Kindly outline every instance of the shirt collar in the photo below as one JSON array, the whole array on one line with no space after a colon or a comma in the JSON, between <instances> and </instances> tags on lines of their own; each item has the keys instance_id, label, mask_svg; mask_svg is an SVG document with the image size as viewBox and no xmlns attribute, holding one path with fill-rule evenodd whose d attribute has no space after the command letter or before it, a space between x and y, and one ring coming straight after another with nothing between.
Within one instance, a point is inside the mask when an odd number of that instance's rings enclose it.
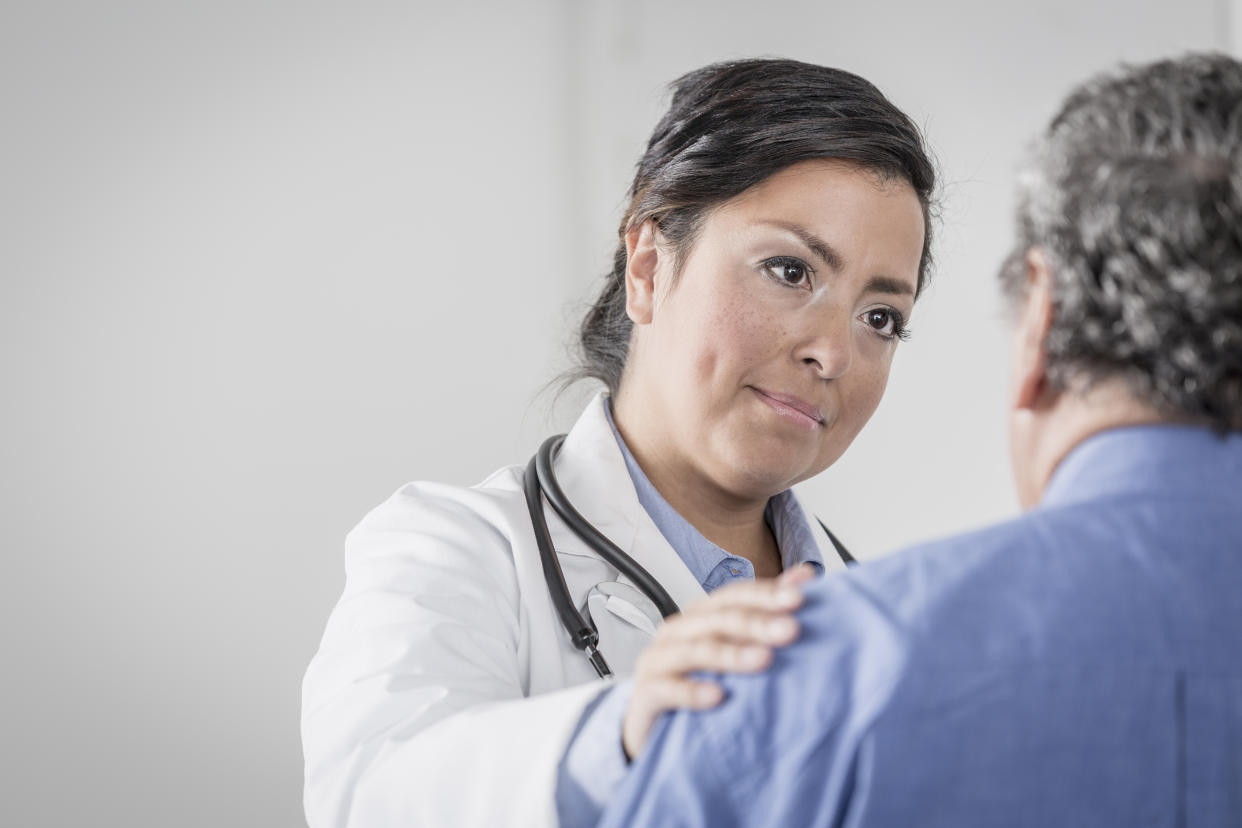
<instances>
[{"instance_id":1,"label":"shirt collar","mask_svg":"<svg viewBox=\"0 0 1242 828\"><path fill-rule=\"evenodd\" d=\"M783 569L788 569L803 563L811 563L821 574L824 570L824 565L813 530L799 502L790 490L785 490L770 498L765 511L765 516L775 535L782 558Z\"/></svg>"},{"instance_id":2,"label":"shirt collar","mask_svg":"<svg viewBox=\"0 0 1242 828\"><path fill-rule=\"evenodd\" d=\"M1220 435L1206 428L1176 424L1159 424L1110 429L1091 436L1072 449L1055 470L1040 501L1040 506L1053 506L1095 499L1103 495L1134 493L1193 492L1236 495L1236 482L1242 474L1242 434Z\"/></svg>"},{"instance_id":3,"label":"shirt collar","mask_svg":"<svg viewBox=\"0 0 1242 828\"><path fill-rule=\"evenodd\" d=\"M722 561L740 558L727 552L706 538L669 504L649 480L624 442L614 422L609 397L604 406L608 422L622 454L639 502L665 538L698 580L705 585L711 574ZM785 490L770 498L765 509L765 517L775 536L781 555L784 570L802 563L809 563L822 573L824 566L816 541L804 512L791 490Z\"/></svg>"}]
</instances>

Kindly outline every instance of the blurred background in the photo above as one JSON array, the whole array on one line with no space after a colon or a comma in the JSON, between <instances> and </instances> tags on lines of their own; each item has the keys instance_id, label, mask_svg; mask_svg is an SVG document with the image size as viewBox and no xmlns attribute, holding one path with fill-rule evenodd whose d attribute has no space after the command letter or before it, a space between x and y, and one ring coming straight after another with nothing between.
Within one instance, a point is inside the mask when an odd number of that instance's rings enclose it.
<instances>
[{"instance_id":1,"label":"blurred background","mask_svg":"<svg viewBox=\"0 0 1242 828\"><path fill-rule=\"evenodd\" d=\"M845 68L871 79L924 127L941 165L944 205L934 286L920 303L878 414L842 461L801 489L814 508L861 557L1013 514L1003 422L1007 335L992 277L1010 242L1011 181L1024 147L1072 83L1118 63L1242 44L1242 0L1057 0L1035 3L959 0L890 3L546 0L542 2L51 2L0 5L0 543L8 568L0 611L4 680L0 695L0 822L6 825L293 826L301 824L300 678L343 583L342 537L366 512L411 478L471 484L501 465L524 462L545 434L569 427L589 387L556 397L542 389L568 366L572 330L608 266L630 173L675 76L713 60L783 55Z\"/></svg>"}]
</instances>

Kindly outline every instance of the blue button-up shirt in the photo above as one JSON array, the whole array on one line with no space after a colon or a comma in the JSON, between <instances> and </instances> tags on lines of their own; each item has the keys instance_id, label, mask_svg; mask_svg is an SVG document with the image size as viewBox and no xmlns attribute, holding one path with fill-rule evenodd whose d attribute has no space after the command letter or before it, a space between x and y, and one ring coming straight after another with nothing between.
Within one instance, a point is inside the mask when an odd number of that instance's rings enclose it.
<instances>
[{"instance_id":1,"label":"blue button-up shirt","mask_svg":"<svg viewBox=\"0 0 1242 828\"><path fill-rule=\"evenodd\" d=\"M591 825L597 821L602 808L629 768L621 743L621 727L632 689L630 681L619 681L587 706L558 770L557 801L559 819L563 826ZM732 581L754 579L753 565L745 558L732 555L707 539L668 504L644 473L613 423L610 401L604 407L641 505L672 547L708 593ZM787 490L770 498L764 516L777 541L784 569L806 562L822 572L823 564L812 530L797 500Z\"/></svg>"},{"instance_id":2,"label":"blue button-up shirt","mask_svg":"<svg viewBox=\"0 0 1242 828\"><path fill-rule=\"evenodd\" d=\"M772 669L759 676L724 676L729 697L717 710L664 717L614 796L601 824L608 826L998 826L1242 826L1242 434L1223 439L1205 430L1177 425L1110 430L1085 441L1061 463L1037 508L1016 520L968 535L922 546L808 586L800 641L777 652Z\"/></svg>"}]
</instances>

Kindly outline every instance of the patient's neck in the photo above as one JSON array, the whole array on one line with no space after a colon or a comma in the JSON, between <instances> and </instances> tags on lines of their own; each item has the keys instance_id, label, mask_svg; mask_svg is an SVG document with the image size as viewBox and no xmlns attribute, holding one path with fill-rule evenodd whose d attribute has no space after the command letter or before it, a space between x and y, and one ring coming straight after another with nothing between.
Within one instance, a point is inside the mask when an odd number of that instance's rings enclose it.
<instances>
[{"instance_id":1,"label":"patient's neck","mask_svg":"<svg viewBox=\"0 0 1242 828\"><path fill-rule=\"evenodd\" d=\"M1044 406L1011 413L1010 431L1012 462L1020 500L1025 509L1035 505L1047 487L1056 469L1071 451L1091 436L1110 429L1131 426L1181 422L1136 399L1122 381L1105 381L1086 388L1071 388L1049 395Z\"/></svg>"}]
</instances>

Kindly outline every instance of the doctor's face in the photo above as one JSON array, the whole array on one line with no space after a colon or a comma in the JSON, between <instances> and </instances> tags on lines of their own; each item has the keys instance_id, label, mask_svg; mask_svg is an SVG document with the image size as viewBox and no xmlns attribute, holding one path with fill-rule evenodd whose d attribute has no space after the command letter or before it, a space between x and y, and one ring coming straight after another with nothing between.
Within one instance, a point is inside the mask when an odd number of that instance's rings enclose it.
<instances>
[{"instance_id":1,"label":"doctor's face","mask_svg":"<svg viewBox=\"0 0 1242 828\"><path fill-rule=\"evenodd\" d=\"M794 164L708 213L678 276L672 251L665 248L651 221L632 233L627 309L635 324L629 357L617 398L626 418L621 429L641 460L653 458L685 484L710 486L739 499L763 499L827 468L844 452L878 405L885 388L891 362L912 311L924 236L923 214L915 192L904 180L883 178L850 162L818 160Z\"/></svg>"}]
</instances>

